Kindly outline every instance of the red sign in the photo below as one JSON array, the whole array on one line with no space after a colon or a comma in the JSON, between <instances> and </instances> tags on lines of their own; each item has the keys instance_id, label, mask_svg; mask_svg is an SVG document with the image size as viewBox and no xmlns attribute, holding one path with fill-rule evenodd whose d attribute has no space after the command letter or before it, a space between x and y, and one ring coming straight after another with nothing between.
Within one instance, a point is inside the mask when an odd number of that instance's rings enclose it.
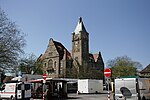
<instances>
[{"instance_id":1,"label":"red sign","mask_svg":"<svg viewBox=\"0 0 150 100\"><path fill-rule=\"evenodd\" d=\"M43 79L46 80L46 74L43 74Z\"/></svg>"},{"instance_id":2,"label":"red sign","mask_svg":"<svg viewBox=\"0 0 150 100\"><path fill-rule=\"evenodd\" d=\"M108 68L107 67L104 71L105 78L106 76L107 78L110 77L111 73L111 70Z\"/></svg>"}]
</instances>

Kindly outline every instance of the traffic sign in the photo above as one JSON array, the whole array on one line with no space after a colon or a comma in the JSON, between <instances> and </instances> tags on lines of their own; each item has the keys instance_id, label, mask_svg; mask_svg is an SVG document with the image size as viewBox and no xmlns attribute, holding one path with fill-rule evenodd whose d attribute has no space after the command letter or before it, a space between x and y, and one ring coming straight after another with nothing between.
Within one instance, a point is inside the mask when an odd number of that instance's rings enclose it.
<instances>
[{"instance_id":1,"label":"traffic sign","mask_svg":"<svg viewBox=\"0 0 150 100\"><path fill-rule=\"evenodd\" d=\"M20 70L18 73L18 76L22 77L22 72Z\"/></svg>"},{"instance_id":2,"label":"traffic sign","mask_svg":"<svg viewBox=\"0 0 150 100\"><path fill-rule=\"evenodd\" d=\"M46 74L43 74L43 79L46 80Z\"/></svg>"},{"instance_id":3,"label":"traffic sign","mask_svg":"<svg viewBox=\"0 0 150 100\"><path fill-rule=\"evenodd\" d=\"M107 78L110 77L111 73L111 70L108 68L107 67L104 71L105 78L106 76Z\"/></svg>"}]
</instances>

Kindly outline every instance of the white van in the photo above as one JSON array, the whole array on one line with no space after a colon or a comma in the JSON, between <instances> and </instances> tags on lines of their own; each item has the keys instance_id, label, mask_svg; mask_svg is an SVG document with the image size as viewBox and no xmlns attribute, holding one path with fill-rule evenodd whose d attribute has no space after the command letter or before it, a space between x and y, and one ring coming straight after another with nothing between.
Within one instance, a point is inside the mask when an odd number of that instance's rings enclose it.
<instances>
[{"instance_id":1,"label":"white van","mask_svg":"<svg viewBox=\"0 0 150 100\"><path fill-rule=\"evenodd\" d=\"M115 100L150 100L150 79L148 78L118 78L120 79L115 79Z\"/></svg>"},{"instance_id":2,"label":"white van","mask_svg":"<svg viewBox=\"0 0 150 100\"><path fill-rule=\"evenodd\" d=\"M76 92L81 93L102 93L103 91L103 80L99 80L89 79L82 79L78 80L78 91Z\"/></svg>"},{"instance_id":3,"label":"white van","mask_svg":"<svg viewBox=\"0 0 150 100\"><path fill-rule=\"evenodd\" d=\"M12 82L13 81L5 83L1 86L0 91L0 99L13 99L11 100L19 99L23 99L21 100L26 99L30 100L31 96L31 83L26 83L14 81Z\"/></svg>"}]
</instances>

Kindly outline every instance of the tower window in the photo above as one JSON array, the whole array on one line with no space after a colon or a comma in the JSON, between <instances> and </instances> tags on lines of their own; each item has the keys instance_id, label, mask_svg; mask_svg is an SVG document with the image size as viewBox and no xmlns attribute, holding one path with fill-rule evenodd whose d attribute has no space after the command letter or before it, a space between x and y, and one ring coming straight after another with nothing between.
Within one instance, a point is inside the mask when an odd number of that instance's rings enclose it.
<instances>
[{"instance_id":1,"label":"tower window","mask_svg":"<svg viewBox=\"0 0 150 100\"><path fill-rule=\"evenodd\" d=\"M75 60L78 61L78 57L75 57Z\"/></svg>"},{"instance_id":2,"label":"tower window","mask_svg":"<svg viewBox=\"0 0 150 100\"><path fill-rule=\"evenodd\" d=\"M75 46L78 46L79 42L80 41L75 41Z\"/></svg>"},{"instance_id":3,"label":"tower window","mask_svg":"<svg viewBox=\"0 0 150 100\"><path fill-rule=\"evenodd\" d=\"M74 43L75 47L74 50L75 52L79 52L80 48L79 50L79 41L75 41Z\"/></svg>"}]
</instances>

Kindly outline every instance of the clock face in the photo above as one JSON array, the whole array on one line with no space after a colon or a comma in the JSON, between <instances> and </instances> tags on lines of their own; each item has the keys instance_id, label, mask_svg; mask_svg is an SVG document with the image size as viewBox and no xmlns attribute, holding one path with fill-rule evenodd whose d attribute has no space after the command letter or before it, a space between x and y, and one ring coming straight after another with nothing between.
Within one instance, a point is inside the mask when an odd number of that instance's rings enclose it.
<instances>
[{"instance_id":1,"label":"clock face","mask_svg":"<svg viewBox=\"0 0 150 100\"><path fill-rule=\"evenodd\" d=\"M75 35L74 39L77 40L79 39L79 35Z\"/></svg>"}]
</instances>

